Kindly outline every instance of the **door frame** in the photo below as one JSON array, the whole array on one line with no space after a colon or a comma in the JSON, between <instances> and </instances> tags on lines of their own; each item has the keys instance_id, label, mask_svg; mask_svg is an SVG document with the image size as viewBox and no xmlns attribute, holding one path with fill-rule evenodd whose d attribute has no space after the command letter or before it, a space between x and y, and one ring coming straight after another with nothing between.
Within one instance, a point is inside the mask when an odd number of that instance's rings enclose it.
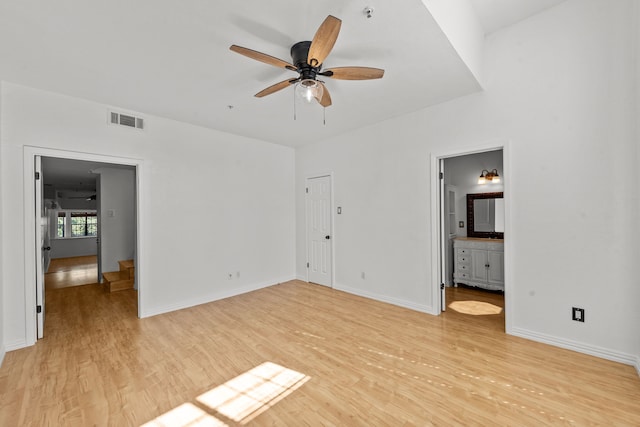
<instances>
[{"instance_id":1,"label":"door frame","mask_svg":"<svg viewBox=\"0 0 640 427\"><path fill-rule=\"evenodd\" d=\"M511 262L513 252L511 243L514 239L511 224L511 187L512 179L511 175L510 144L508 140L501 139L486 142L469 147L431 153L430 163L431 167L431 194L430 198L431 210L431 264L432 268L431 287L431 294L433 315L441 315L440 296L441 259L443 255L440 248L441 223L440 202L440 185L439 168L440 160L448 158L499 150L503 150L503 179L505 207L504 269L505 287L504 291L505 305L505 332L511 335L513 330L512 323L513 316L511 299L513 280Z\"/></svg>"},{"instance_id":2,"label":"door frame","mask_svg":"<svg viewBox=\"0 0 640 427\"><path fill-rule=\"evenodd\" d=\"M136 167L136 270L136 281L138 285L137 302L138 311L137 315L140 319L144 314L142 294L146 286L144 273L146 264L144 247L145 233L141 219L146 217L144 198L147 193L145 189L146 181L144 177L144 161L141 159L110 156L94 153L87 153L32 146L24 146L23 157L24 232L24 260L25 264L24 277L25 307L25 337L27 346L33 345L37 340L36 315L36 256L40 256L39 244L36 240L35 197L35 188L34 181L36 156L109 163L132 166Z\"/></svg>"},{"instance_id":3,"label":"door frame","mask_svg":"<svg viewBox=\"0 0 640 427\"><path fill-rule=\"evenodd\" d=\"M305 176L304 187L305 191L304 195L305 217L305 254L306 258L305 262L305 272L306 281L309 282L309 269L306 265L309 261L309 211L307 207L307 195L306 190L309 180L312 179L325 177L329 177L330 181L330 190L331 194L330 201L330 233L331 237L330 241L331 253L331 281L330 288L334 288L335 282L335 243L334 210L334 185L333 172L323 173Z\"/></svg>"}]
</instances>

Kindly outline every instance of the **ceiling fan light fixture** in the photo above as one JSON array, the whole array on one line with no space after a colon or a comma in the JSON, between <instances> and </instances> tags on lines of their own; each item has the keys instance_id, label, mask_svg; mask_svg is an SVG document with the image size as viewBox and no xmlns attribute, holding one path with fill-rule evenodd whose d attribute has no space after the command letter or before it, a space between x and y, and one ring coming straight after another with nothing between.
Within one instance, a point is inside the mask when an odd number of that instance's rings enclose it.
<instances>
[{"instance_id":1,"label":"ceiling fan light fixture","mask_svg":"<svg viewBox=\"0 0 640 427\"><path fill-rule=\"evenodd\" d=\"M295 91L296 95L307 103L311 103L315 100L321 99L323 94L323 87L318 81L311 79L304 79L296 84Z\"/></svg>"}]
</instances>

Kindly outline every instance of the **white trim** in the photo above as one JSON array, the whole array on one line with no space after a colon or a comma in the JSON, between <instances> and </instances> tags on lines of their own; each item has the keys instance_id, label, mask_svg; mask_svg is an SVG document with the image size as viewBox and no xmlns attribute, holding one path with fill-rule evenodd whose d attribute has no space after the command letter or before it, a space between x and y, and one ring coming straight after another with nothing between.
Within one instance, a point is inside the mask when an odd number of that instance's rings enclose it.
<instances>
[{"instance_id":1,"label":"white trim","mask_svg":"<svg viewBox=\"0 0 640 427\"><path fill-rule=\"evenodd\" d=\"M435 315L435 311L434 307L427 306L423 304L418 304L412 301L394 298L379 294L373 293L350 287L337 284L333 287L336 290L359 296L373 300L409 309L428 314Z\"/></svg>"},{"instance_id":2,"label":"white trim","mask_svg":"<svg viewBox=\"0 0 640 427\"><path fill-rule=\"evenodd\" d=\"M10 343L5 343L5 349L4 347L5 352L13 351L16 350L24 348L28 346L27 342L23 339L19 339Z\"/></svg>"},{"instance_id":3,"label":"white trim","mask_svg":"<svg viewBox=\"0 0 640 427\"><path fill-rule=\"evenodd\" d=\"M334 183L333 172L309 175L305 176L305 182L304 186L305 190L304 197L305 221L305 251L306 257L305 264L308 264L309 260L309 238L308 234L309 214L307 207L307 200L308 194L305 189L308 188L308 181L315 178L328 177L330 178L330 189L331 193L330 204L330 231L331 239L330 243L331 247L331 288L334 288L335 280L335 239L336 239L334 223L335 223L334 202ZM300 279L309 283L309 267L305 265L306 278Z\"/></svg>"},{"instance_id":4,"label":"white trim","mask_svg":"<svg viewBox=\"0 0 640 427\"><path fill-rule=\"evenodd\" d=\"M155 307L151 310L147 312L143 312L140 317L144 318L163 314L196 306L209 303L223 299L232 297L243 294L284 283L296 279L293 277L284 277L286 278L275 279L268 282L263 282L227 290L220 292L215 292L203 297L194 298L160 307Z\"/></svg>"},{"instance_id":5,"label":"white trim","mask_svg":"<svg viewBox=\"0 0 640 427\"><path fill-rule=\"evenodd\" d=\"M511 270L511 242L513 238L511 227L511 196L510 192L511 182L509 140L499 139L482 143L471 147L454 149L447 151L431 153L430 163L431 167L431 195L430 199L431 209L431 265L432 269L431 282L432 306L434 315L440 315L441 311L440 304L436 303L440 300L440 279L439 275L440 261L439 237L440 233L440 212L439 205L440 201L439 176L439 160L459 156L499 150L503 150L503 190L505 202L505 237L504 241L505 249L504 261L505 275L505 327L506 333L510 334L512 329L512 317L511 286L513 282Z\"/></svg>"},{"instance_id":6,"label":"white trim","mask_svg":"<svg viewBox=\"0 0 640 427\"><path fill-rule=\"evenodd\" d=\"M0 345L0 367L2 366L6 353L5 349L3 345Z\"/></svg>"},{"instance_id":7,"label":"white trim","mask_svg":"<svg viewBox=\"0 0 640 427\"><path fill-rule=\"evenodd\" d=\"M635 366L638 376L640 376L640 356L637 356L635 362Z\"/></svg>"},{"instance_id":8,"label":"white trim","mask_svg":"<svg viewBox=\"0 0 640 427\"><path fill-rule=\"evenodd\" d=\"M516 327L512 329L511 334L520 337L570 350L589 355L617 362L629 365L635 366L638 371L639 358L632 355L580 342L570 340L545 334L539 333Z\"/></svg>"},{"instance_id":9,"label":"white trim","mask_svg":"<svg viewBox=\"0 0 640 427\"><path fill-rule=\"evenodd\" d=\"M35 213L34 164L34 156L40 156L109 163L128 165L136 167L136 210L137 214L136 223L136 241L137 249L136 282L138 286L138 317L144 312L142 292L146 285L144 271L148 255L143 248L146 234L143 222L139 219L148 217L144 200L144 196L148 191L144 184L144 161L140 159L110 156L98 154L63 150L31 146L23 146L23 183L24 205L24 260L25 264L24 277L25 307L25 341L23 347L33 345L37 341L36 320L36 297L35 287L26 284L35 284L35 262L34 251L37 251L35 236Z\"/></svg>"},{"instance_id":10,"label":"white trim","mask_svg":"<svg viewBox=\"0 0 640 427\"><path fill-rule=\"evenodd\" d=\"M437 316L441 314L441 308L439 303L441 295L440 282L440 237L441 230L440 207L440 181L439 172L440 174L439 160L447 156L442 155L436 155L432 153L430 162L431 186L430 200L431 210L431 297L433 314Z\"/></svg>"}]
</instances>

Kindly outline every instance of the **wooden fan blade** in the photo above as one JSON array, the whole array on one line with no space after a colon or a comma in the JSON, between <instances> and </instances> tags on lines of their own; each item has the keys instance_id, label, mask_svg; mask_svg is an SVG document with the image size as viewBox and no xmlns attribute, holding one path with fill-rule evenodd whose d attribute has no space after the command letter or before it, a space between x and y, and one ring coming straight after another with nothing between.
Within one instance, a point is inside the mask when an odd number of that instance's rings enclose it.
<instances>
[{"instance_id":1,"label":"wooden fan blade","mask_svg":"<svg viewBox=\"0 0 640 427\"><path fill-rule=\"evenodd\" d=\"M288 79L270 86L259 92L254 96L260 98L269 95L285 88L289 86L294 83L298 82L301 79Z\"/></svg>"},{"instance_id":2,"label":"wooden fan blade","mask_svg":"<svg viewBox=\"0 0 640 427\"><path fill-rule=\"evenodd\" d=\"M281 68L285 68L293 71L297 70L295 66L285 61L263 53L250 49L235 45L230 46L230 50L258 61Z\"/></svg>"},{"instance_id":3,"label":"wooden fan blade","mask_svg":"<svg viewBox=\"0 0 640 427\"><path fill-rule=\"evenodd\" d=\"M384 70L382 69L366 67L339 67L328 69L319 74L335 79L344 80L365 80L382 78L384 74Z\"/></svg>"},{"instance_id":4,"label":"wooden fan blade","mask_svg":"<svg viewBox=\"0 0 640 427\"><path fill-rule=\"evenodd\" d=\"M331 51L337 39L341 25L341 20L331 15L329 15L323 22L317 31L310 46L307 59L307 63L312 67L316 67L323 63L325 59Z\"/></svg>"},{"instance_id":5,"label":"wooden fan blade","mask_svg":"<svg viewBox=\"0 0 640 427\"><path fill-rule=\"evenodd\" d=\"M323 90L323 94L321 98L319 100L316 96L316 100L325 108L332 105L332 102L330 94L327 88L323 83L319 82L317 83L322 86Z\"/></svg>"}]
</instances>

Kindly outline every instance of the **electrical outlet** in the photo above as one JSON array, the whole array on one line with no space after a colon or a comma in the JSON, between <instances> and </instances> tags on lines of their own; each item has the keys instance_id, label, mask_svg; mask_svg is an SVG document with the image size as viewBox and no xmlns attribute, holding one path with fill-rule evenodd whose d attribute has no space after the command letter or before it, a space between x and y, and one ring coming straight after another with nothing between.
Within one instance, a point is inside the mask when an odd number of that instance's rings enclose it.
<instances>
[{"instance_id":1,"label":"electrical outlet","mask_svg":"<svg viewBox=\"0 0 640 427\"><path fill-rule=\"evenodd\" d=\"M459 221L459 225L458 223L459 228L464 228L464 221Z\"/></svg>"},{"instance_id":2,"label":"electrical outlet","mask_svg":"<svg viewBox=\"0 0 640 427\"><path fill-rule=\"evenodd\" d=\"M585 310L581 308L572 307L572 320L582 322L584 322Z\"/></svg>"}]
</instances>

